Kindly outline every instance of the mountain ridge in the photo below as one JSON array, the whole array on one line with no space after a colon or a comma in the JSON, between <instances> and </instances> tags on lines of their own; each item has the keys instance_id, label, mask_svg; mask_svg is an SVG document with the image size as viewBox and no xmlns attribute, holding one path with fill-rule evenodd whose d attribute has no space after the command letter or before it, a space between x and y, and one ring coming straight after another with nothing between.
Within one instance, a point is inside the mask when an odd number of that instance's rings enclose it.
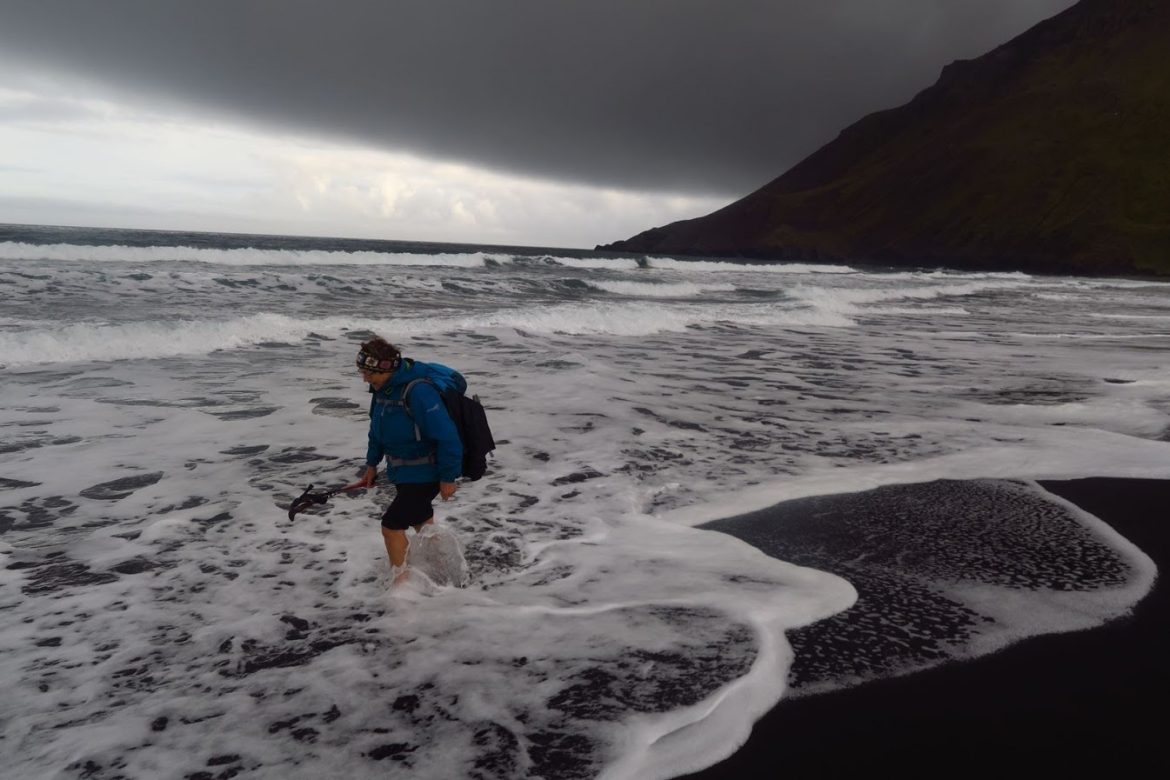
<instances>
[{"instance_id":1,"label":"mountain ridge","mask_svg":"<svg viewBox=\"0 0 1170 780\"><path fill-rule=\"evenodd\" d=\"M1170 3L1162 0L1083 0L982 56L946 65L937 81L902 106L870 114L764 187L709 215L655 228L598 250L874 263L901 266L939 265L969 269L1091 273L1170 274Z\"/></svg>"}]
</instances>

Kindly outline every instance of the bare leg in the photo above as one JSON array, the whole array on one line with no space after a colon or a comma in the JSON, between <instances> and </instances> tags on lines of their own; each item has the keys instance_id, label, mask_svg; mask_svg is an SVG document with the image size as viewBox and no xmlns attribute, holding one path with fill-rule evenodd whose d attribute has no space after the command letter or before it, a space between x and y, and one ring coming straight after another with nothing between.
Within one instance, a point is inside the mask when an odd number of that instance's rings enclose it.
<instances>
[{"instance_id":1,"label":"bare leg","mask_svg":"<svg viewBox=\"0 0 1170 780\"><path fill-rule=\"evenodd\" d=\"M382 528L382 533L391 566L393 571L399 571L404 565L409 544L405 530L394 530ZM405 581L409 573L403 569L394 579L394 585ZM413 527L417 533L423 526L434 522L433 516L428 520Z\"/></svg>"},{"instance_id":2,"label":"bare leg","mask_svg":"<svg viewBox=\"0 0 1170 780\"><path fill-rule=\"evenodd\" d=\"M382 533L391 566L396 569L402 567L405 561L405 558L409 543L407 539L405 530L394 530L382 528Z\"/></svg>"}]
</instances>

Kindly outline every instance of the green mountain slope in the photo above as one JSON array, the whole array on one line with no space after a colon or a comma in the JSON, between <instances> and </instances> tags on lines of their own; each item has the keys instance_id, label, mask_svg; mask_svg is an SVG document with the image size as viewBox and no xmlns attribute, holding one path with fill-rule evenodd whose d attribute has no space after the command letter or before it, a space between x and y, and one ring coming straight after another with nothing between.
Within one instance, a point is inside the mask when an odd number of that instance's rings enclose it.
<instances>
[{"instance_id":1,"label":"green mountain slope","mask_svg":"<svg viewBox=\"0 0 1170 780\"><path fill-rule=\"evenodd\" d=\"M809 259L844 259L913 266L938 264L967 268L1170 274L1170 0L1085 0L978 59L949 64L937 82L903 106L865 117L824 147L760 190L710 215L653 229L603 248L623 251Z\"/></svg>"}]
</instances>

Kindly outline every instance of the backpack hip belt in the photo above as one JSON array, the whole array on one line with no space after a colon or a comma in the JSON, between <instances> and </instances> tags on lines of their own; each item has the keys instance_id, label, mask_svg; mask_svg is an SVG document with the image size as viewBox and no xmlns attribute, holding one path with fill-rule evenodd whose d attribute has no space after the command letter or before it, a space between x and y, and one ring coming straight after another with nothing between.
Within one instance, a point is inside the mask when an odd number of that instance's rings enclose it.
<instances>
[{"instance_id":1,"label":"backpack hip belt","mask_svg":"<svg viewBox=\"0 0 1170 780\"><path fill-rule=\"evenodd\" d=\"M434 454L430 455L411 459L404 459L387 456L387 461L392 467L397 467L435 464L437 462Z\"/></svg>"}]
</instances>

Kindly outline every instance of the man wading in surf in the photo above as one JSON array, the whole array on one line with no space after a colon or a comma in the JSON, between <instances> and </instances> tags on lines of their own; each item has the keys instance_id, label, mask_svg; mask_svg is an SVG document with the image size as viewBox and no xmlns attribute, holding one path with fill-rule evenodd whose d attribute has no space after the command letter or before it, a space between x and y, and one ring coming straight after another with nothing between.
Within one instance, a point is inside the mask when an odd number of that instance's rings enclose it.
<instances>
[{"instance_id":1,"label":"man wading in surf","mask_svg":"<svg viewBox=\"0 0 1170 780\"><path fill-rule=\"evenodd\" d=\"M401 356L399 350L381 337L362 343L357 359L357 366L372 395L365 475L353 487L373 487L377 474L377 469L384 456L387 461L387 480L396 486L396 495L381 517L382 533L396 584L408 576L404 564L409 543L405 529L413 527L416 533L434 521L433 501L437 494L446 502L457 490L456 481L461 474L463 450L459 435L435 386L428 380L426 365ZM404 405L403 398L409 384L410 388Z\"/></svg>"}]
</instances>

